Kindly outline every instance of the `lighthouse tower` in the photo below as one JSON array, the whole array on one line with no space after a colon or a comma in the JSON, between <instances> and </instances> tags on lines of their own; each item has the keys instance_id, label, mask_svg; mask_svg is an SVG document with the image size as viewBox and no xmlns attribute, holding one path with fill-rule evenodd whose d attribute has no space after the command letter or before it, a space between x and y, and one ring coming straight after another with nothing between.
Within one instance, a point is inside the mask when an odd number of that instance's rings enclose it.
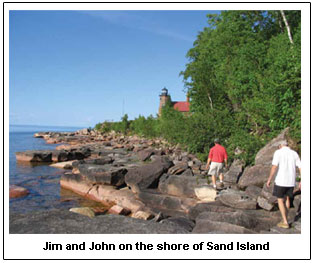
<instances>
[{"instance_id":1,"label":"lighthouse tower","mask_svg":"<svg viewBox=\"0 0 312 263\"><path fill-rule=\"evenodd\" d=\"M158 114L160 117L161 115L162 106L163 108L164 106L169 99L170 97L170 95L168 95L168 90L164 87L162 90L160 96L159 94L160 100Z\"/></svg>"}]
</instances>

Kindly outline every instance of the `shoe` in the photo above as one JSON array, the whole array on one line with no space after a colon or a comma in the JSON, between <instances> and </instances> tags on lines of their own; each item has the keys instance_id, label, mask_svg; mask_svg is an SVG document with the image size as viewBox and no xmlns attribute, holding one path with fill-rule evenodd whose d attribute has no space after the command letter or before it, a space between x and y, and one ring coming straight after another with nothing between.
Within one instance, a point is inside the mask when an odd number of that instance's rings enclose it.
<instances>
[{"instance_id":1,"label":"shoe","mask_svg":"<svg viewBox=\"0 0 312 263\"><path fill-rule=\"evenodd\" d=\"M288 229L289 227L289 225L284 223L285 222L281 222L277 224L278 227Z\"/></svg>"}]
</instances>

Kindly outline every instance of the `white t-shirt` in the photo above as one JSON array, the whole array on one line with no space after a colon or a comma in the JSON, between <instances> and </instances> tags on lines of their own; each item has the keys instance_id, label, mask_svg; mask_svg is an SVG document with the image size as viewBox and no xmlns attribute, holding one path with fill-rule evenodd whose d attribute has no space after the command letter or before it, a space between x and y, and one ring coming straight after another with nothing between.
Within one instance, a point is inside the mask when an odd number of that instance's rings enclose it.
<instances>
[{"instance_id":1,"label":"white t-shirt","mask_svg":"<svg viewBox=\"0 0 312 263\"><path fill-rule=\"evenodd\" d=\"M275 184L279 186L290 187L294 187L295 185L296 173L296 166L301 169L301 164L299 156L296 152L292 150L288 147L285 146L280 149L276 151L275 152L273 158L272 165L278 166L278 171L275 180Z\"/></svg>"}]
</instances>

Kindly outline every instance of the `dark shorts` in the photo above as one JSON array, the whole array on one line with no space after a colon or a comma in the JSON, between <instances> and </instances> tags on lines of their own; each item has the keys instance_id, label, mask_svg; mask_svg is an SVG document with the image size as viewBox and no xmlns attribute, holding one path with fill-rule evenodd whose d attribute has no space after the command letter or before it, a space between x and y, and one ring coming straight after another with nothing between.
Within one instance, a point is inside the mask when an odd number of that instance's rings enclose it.
<instances>
[{"instance_id":1,"label":"dark shorts","mask_svg":"<svg viewBox=\"0 0 312 263\"><path fill-rule=\"evenodd\" d=\"M277 197L278 198L285 198L283 197L287 196L291 198L293 198L293 193L294 187L286 187L275 185L274 184L273 192L273 196Z\"/></svg>"}]
</instances>

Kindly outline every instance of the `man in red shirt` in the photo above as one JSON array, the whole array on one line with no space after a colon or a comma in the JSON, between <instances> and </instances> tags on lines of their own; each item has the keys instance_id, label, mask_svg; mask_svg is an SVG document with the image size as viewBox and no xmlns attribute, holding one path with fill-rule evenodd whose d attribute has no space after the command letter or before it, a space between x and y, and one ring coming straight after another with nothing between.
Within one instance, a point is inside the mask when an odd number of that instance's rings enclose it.
<instances>
[{"instance_id":1,"label":"man in red shirt","mask_svg":"<svg viewBox=\"0 0 312 263\"><path fill-rule=\"evenodd\" d=\"M209 169L208 175L212 175L212 180L213 186L216 190L216 176L220 176L220 183L224 184L223 183L223 173L222 175L223 169L223 162L227 168L227 160L228 158L227 153L225 148L219 144L219 139L214 139L215 146L211 148L209 154L206 167L207 171ZM211 167L210 164L211 162ZM210 169L209 168L210 165Z\"/></svg>"}]
</instances>

